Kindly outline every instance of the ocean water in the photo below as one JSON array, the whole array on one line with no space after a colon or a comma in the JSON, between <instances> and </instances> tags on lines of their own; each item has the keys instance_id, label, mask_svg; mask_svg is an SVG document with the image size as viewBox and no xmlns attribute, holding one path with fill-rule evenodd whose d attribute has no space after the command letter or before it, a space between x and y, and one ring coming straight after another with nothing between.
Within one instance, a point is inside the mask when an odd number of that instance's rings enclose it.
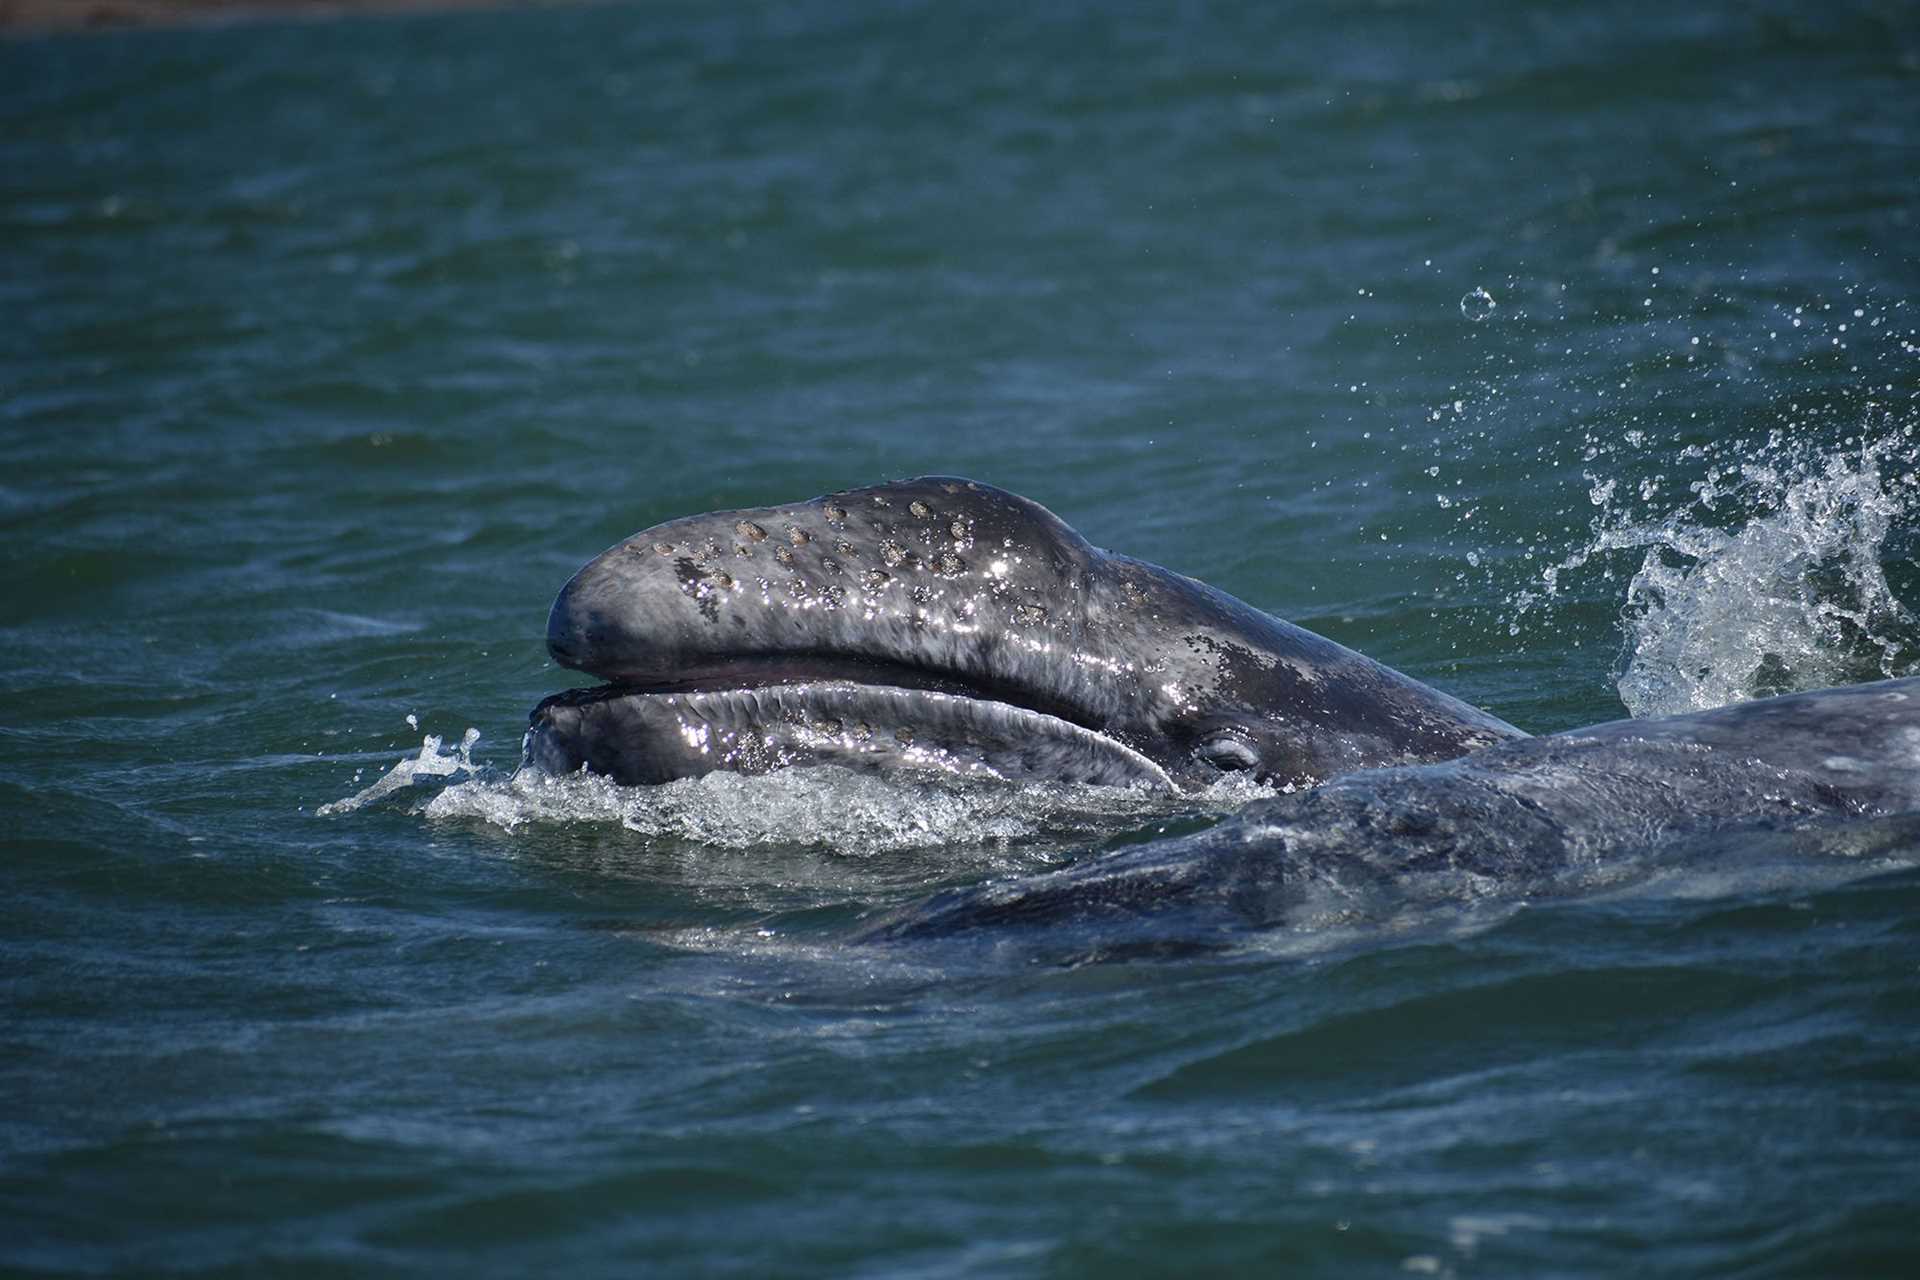
<instances>
[{"instance_id":1,"label":"ocean water","mask_svg":"<svg viewBox=\"0 0 1920 1280\"><path fill-rule=\"evenodd\" d=\"M527 709L569 683L541 645L551 596L589 555L654 521L933 471L974 476L1040 499L1098 543L1192 574L1538 731L1920 670L1920 21L1906 4L825 4L641 4L18 39L0 45L0 1261L9 1274L1582 1275L1901 1276L1920 1262L1920 848L1856 859L1780 847L1557 902L1483 895L1376 927L1279 930L1207 959L1072 964L1006 947L857 946L861 925L935 891L1200 828L1247 798L899 785L827 772L632 790L514 776Z\"/></svg>"}]
</instances>

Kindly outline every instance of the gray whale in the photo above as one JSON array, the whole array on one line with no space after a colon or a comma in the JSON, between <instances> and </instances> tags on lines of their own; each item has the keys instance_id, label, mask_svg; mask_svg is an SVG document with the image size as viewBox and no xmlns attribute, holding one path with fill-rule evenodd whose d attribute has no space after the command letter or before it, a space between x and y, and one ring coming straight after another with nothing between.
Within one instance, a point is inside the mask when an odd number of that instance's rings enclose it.
<instances>
[{"instance_id":1,"label":"gray whale","mask_svg":"<svg viewBox=\"0 0 1920 1280\"><path fill-rule=\"evenodd\" d=\"M862 769L1193 788L1239 770L1297 792L1252 804L1214 828L1049 873L948 892L864 931L867 941L979 934L1046 926L1055 939L1087 924L1103 942L1185 951L1216 936L1329 913L1365 917L1369 902L1560 893L1603 881L1620 867L1766 846L1851 852L1920 849L1920 677L1782 697L1656 720L1624 721L1538 738L1320 637L1161 567L1098 550L1036 503L973 481L934 476L781 506L701 515L647 529L593 559L563 588L550 614L547 645L556 660L609 682L549 697L533 711L526 756L549 773L585 769L629 783L830 763Z\"/></svg>"},{"instance_id":2,"label":"gray whale","mask_svg":"<svg viewBox=\"0 0 1920 1280\"><path fill-rule=\"evenodd\" d=\"M1039 504L984 484L952 477L924 477L780 506L709 513L638 532L590 561L558 594L546 633L553 659L609 682L552 696L532 712L527 757L549 773L587 769L625 783L656 783L722 769L751 773L827 762L875 772L917 768L967 776L1198 788L1239 770L1278 786L1305 786L1361 768L1446 759L1525 735L1495 717L1190 578L1095 547Z\"/></svg>"}]
</instances>

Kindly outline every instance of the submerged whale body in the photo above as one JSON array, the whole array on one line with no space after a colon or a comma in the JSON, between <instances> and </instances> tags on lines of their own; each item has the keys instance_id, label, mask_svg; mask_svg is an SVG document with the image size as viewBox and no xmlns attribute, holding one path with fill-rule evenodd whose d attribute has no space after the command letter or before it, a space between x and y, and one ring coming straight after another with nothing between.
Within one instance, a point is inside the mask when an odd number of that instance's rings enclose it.
<instances>
[{"instance_id":1,"label":"submerged whale body","mask_svg":"<svg viewBox=\"0 0 1920 1280\"><path fill-rule=\"evenodd\" d=\"M1381 897L1398 909L1423 900L1465 900L1495 889L1509 897L1577 891L1678 857L1697 865L1722 852L1743 860L1770 845L1844 855L1920 850L1920 677L1752 701L1690 715L1626 721L1511 742L1448 763L1357 772L1306 792L1255 802L1215 828L1048 873L948 892L871 931L872 938L944 936L978 930L1095 924L1106 939L1124 935L1129 925L1191 943L1223 931L1288 924L1303 915L1363 918Z\"/></svg>"},{"instance_id":2,"label":"submerged whale body","mask_svg":"<svg viewBox=\"0 0 1920 1280\"><path fill-rule=\"evenodd\" d=\"M557 596L548 623L548 647L555 660L609 683L555 695L532 712L528 758L551 773L584 769L626 783L657 783L723 769L751 773L827 762L872 771L931 770L962 776L1199 788L1237 771L1280 786L1307 785L1360 768L1446 759L1524 734L1490 715L1192 579L1097 548L1035 502L957 477L926 477L775 507L709 513L660 525L632 536L585 565Z\"/></svg>"}]
</instances>

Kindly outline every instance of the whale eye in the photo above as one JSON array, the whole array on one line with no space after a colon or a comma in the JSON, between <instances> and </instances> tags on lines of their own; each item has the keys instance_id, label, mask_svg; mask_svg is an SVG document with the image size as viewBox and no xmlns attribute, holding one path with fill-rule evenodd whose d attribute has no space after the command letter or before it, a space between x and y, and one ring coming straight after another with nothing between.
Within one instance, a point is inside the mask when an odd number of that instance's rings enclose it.
<instances>
[{"instance_id":1,"label":"whale eye","mask_svg":"<svg viewBox=\"0 0 1920 1280\"><path fill-rule=\"evenodd\" d=\"M1195 755L1201 760L1224 772L1251 770L1259 764L1259 757L1253 747L1239 737L1229 734L1219 734L1204 741L1196 748Z\"/></svg>"}]
</instances>

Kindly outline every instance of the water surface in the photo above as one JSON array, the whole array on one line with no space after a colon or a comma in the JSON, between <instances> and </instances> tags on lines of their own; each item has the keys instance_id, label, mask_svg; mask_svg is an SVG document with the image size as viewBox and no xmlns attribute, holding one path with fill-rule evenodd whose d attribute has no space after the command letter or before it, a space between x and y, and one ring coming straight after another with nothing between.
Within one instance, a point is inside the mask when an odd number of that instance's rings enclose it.
<instances>
[{"instance_id":1,"label":"water surface","mask_svg":"<svg viewBox=\"0 0 1920 1280\"><path fill-rule=\"evenodd\" d=\"M926 472L962 473L1036 497L1100 544L1190 573L1538 731L1917 670L1920 24L1900 5L1167 6L617 5L34 39L0 44L0 823L0 1265L23 1272L879 1274L1905 1274L1920 1253L1920 849L1859 863L1791 850L1565 902L1488 900L1368 929L1280 930L1213 959L1070 965L1004 948L850 947L860 924L942 888L1200 827L1237 801L887 786L843 776L711 780L650 794L510 782L527 708L573 680L541 648L546 605L582 560L651 522ZM405 758L441 759L473 727L472 766L324 816Z\"/></svg>"}]
</instances>

